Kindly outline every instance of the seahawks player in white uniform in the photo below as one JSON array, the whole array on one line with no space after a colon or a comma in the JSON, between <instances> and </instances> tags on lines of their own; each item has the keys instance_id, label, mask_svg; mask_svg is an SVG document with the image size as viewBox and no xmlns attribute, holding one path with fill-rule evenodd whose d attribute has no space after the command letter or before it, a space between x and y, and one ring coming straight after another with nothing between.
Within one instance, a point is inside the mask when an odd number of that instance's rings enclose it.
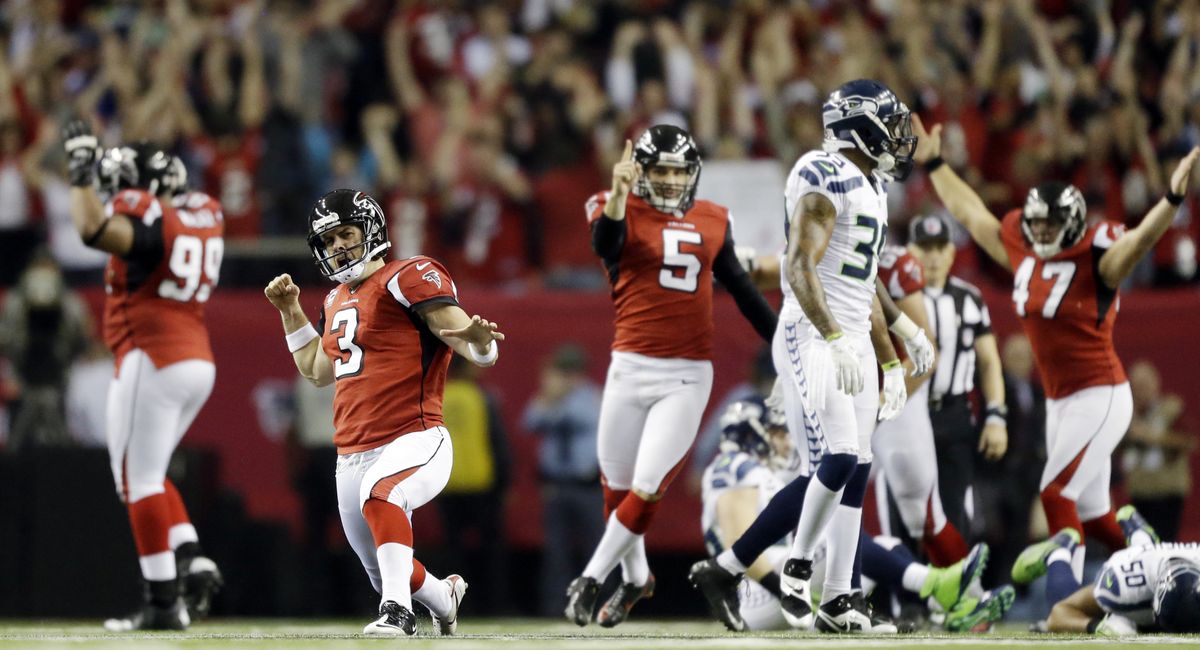
<instances>
[{"instance_id":1,"label":"seahawks player in white uniform","mask_svg":"<svg viewBox=\"0 0 1200 650\"><path fill-rule=\"evenodd\" d=\"M829 559L816 629L828 632L871 632L870 620L855 602L861 596L853 570L861 522L861 509L871 462L870 439L878 416L893 417L904 405L903 367L893 358L884 366L883 408L875 375L876 349L892 350L884 317L876 295L876 261L887 224L887 184L907 177L915 144L908 109L883 83L857 79L836 89L823 105L824 151L811 151L800 158L790 173L785 194L788 246L782 266L784 302L774 342L775 369L785 379L784 404L790 430L798 439L805 476L815 472L816 481L797 480L782 491L740 539L712 563L695 564L689 578L705 595L715 615L733 630L744 626L734 606L733 582L764 549L780 538L778 525L798 515L799 524L781 582L783 615L794 628L809 628L814 620L808 586L816 550L828 533ZM923 334L905 317L908 327L898 332L907 344L920 345Z\"/></svg>"}]
</instances>

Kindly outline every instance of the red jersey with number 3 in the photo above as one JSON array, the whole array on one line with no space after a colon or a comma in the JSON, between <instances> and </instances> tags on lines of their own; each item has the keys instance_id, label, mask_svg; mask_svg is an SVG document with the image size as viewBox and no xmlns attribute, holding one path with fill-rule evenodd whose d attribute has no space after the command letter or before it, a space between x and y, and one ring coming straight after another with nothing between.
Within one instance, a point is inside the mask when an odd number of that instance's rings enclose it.
<instances>
[{"instance_id":1,"label":"red jersey with number 3","mask_svg":"<svg viewBox=\"0 0 1200 650\"><path fill-rule=\"evenodd\" d=\"M421 306L439 303L457 305L457 290L445 267L429 257L420 256L390 262L353 289L343 283L326 295L320 319L321 347L332 361L336 385L334 401L334 442L341 455L380 447L405 434L443 426L442 401L451 349L432 333L416 310Z\"/></svg>"},{"instance_id":2,"label":"red jersey with number 3","mask_svg":"<svg viewBox=\"0 0 1200 650\"><path fill-rule=\"evenodd\" d=\"M1020 224L1021 210L1013 210L1004 217L1000 236L1011 263L1014 275L1014 308L1031 343L1047 397L1058 399L1092 386L1121 384L1126 381L1125 371L1115 351L1113 332L1118 305L1118 291L1105 285L1098 272L1100 258L1124 231L1124 226L1113 222L1100 222L1089 226L1076 244L1045 261L1035 254L1023 235Z\"/></svg>"},{"instance_id":3,"label":"red jersey with number 3","mask_svg":"<svg viewBox=\"0 0 1200 650\"><path fill-rule=\"evenodd\" d=\"M143 349L157 368L190 359L213 360L208 333L204 321L204 307L218 281L224 251L222 211L219 204L205 193L191 192L169 202L141 190L122 190L105 205L106 216L124 215L138 222L134 249L126 257L111 255L106 271L106 293L104 328L105 342L114 355L118 369L124 355L132 349Z\"/></svg>"},{"instance_id":4,"label":"red jersey with number 3","mask_svg":"<svg viewBox=\"0 0 1200 650\"><path fill-rule=\"evenodd\" d=\"M728 209L711 202L699 200L680 218L653 208L638 196L630 195L627 200L625 241L616 261L606 262L616 311L613 350L636 353L658 358L711 359L713 331L712 306L713 284L712 265L730 232L731 223ZM589 225L602 217L608 192L592 195L585 206Z\"/></svg>"}]
</instances>

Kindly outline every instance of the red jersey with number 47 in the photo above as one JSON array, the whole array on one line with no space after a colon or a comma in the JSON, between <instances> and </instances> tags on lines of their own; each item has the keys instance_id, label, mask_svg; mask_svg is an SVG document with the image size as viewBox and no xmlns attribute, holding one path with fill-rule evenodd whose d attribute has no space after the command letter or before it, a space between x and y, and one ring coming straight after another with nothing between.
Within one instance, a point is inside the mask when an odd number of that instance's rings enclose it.
<instances>
[{"instance_id":1,"label":"red jersey with number 47","mask_svg":"<svg viewBox=\"0 0 1200 650\"><path fill-rule=\"evenodd\" d=\"M353 289L343 283L326 295L320 319L321 347L332 361L336 385L334 401L334 442L340 454L354 453L382 446L405 434L443 426L442 406L445 381L452 350L430 331L416 310L421 306L439 303L457 305L457 290L445 267L429 257L420 256L390 262Z\"/></svg>"},{"instance_id":2,"label":"red jersey with number 47","mask_svg":"<svg viewBox=\"0 0 1200 650\"><path fill-rule=\"evenodd\" d=\"M141 190L120 191L105 206L107 218L120 213L136 221L134 247L126 257L111 255L106 271L106 293L104 328L105 342L114 355L118 370L124 354L134 349L143 349L157 368L190 359L213 360L204 317L204 306L217 282L224 250L223 232L224 224L220 205L206 194L195 192L182 195L169 202Z\"/></svg>"},{"instance_id":3,"label":"red jersey with number 47","mask_svg":"<svg viewBox=\"0 0 1200 650\"><path fill-rule=\"evenodd\" d=\"M1019 209L1007 214L1002 221L1001 239L1010 260L1014 275L1013 301L1015 310L1031 343L1047 397L1058 399L1092 386L1120 384L1126 382L1126 375L1114 348L1113 331L1118 305L1118 291L1106 286L1099 276L1099 259L1124 232L1124 227L1114 222L1100 222L1089 226L1075 245L1046 260L1037 256L1024 238L1020 225L1021 213Z\"/></svg>"},{"instance_id":4,"label":"red jersey with number 47","mask_svg":"<svg viewBox=\"0 0 1200 650\"><path fill-rule=\"evenodd\" d=\"M616 311L613 350L637 353L652 357L710 360L712 356L713 321L712 317L713 263L729 235L731 223L728 209L708 201L699 200L680 218L653 208L639 197L631 194L627 197L625 239L617 260L605 260ZM602 218L608 192L592 195L585 206L589 225Z\"/></svg>"}]
</instances>

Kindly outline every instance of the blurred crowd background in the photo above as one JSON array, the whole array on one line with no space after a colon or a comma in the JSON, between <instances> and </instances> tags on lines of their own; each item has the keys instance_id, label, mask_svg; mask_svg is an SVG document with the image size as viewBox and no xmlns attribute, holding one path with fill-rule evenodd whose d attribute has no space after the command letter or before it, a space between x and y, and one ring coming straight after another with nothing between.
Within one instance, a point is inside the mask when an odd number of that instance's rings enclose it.
<instances>
[{"instance_id":1,"label":"blurred crowd background","mask_svg":"<svg viewBox=\"0 0 1200 650\"><path fill-rule=\"evenodd\" d=\"M943 123L943 156L978 190L997 215L1021 206L1028 188L1048 178L1069 180L1084 190L1090 216L1134 224L1163 193L1174 162L1200 141L1200 0L442 0L8 0L0 6L0 335L0 449L10 452L75 444L97 452L75 469L96 482L112 535L128 535L107 489L103 396L113 364L94 334L104 256L82 246L70 219L59 127L72 115L87 117L107 146L148 139L183 157L192 183L223 203L228 252L209 317L219 308L218 390L173 469L217 558L241 578L218 604L218 613L353 613L372 596L338 529L333 496L328 393L294 381L271 313L252 311L267 278L287 269L313 298L321 285L303 239L312 201L336 186L366 189L384 204L397 258L424 252L443 261L484 314L506 306L519 325L508 354L531 346L502 382L457 365L445 397L456 438L456 476L436 504L433 557L478 578L477 612L559 613L565 586L598 536L600 499L594 453L599 380L610 335L605 276L589 247L583 209L587 196L610 185L609 171L624 142L654 123L676 123L694 133L709 167L703 182L720 186L725 171L775 165L780 176L802 152L821 145L820 104L831 89L852 78L880 78L929 123ZM957 232L956 273L983 285L1003 328L1013 448L1006 460L981 472L973 538L990 540L1005 559L1039 532L1036 507L1044 402L1027 345L1002 303L1012 282ZM1172 360L1165 341L1148 341L1128 363L1138 414L1116 462L1125 500L1134 500L1168 538L1176 537L1191 484L1192 428L1178 381L1191 350ZM1196 281L1197 201L1195 190L1168 233L1125 289L1158 306L1196 298L1187 286L1156 302L1150 294ZM731 340L718 352L720 376L689 477L678 490L694 515L699 473L715 451L717 404L770 387L771 364L753 360L753 343ZM922 171L892 191L889 239L902 244L909 218L941 209ZM658 575L668 597L699 547L699 522L688 519L671 531L696 543L653 550L679 557ZM70 602L50 595L44 602L0 591L0 614L53 613ZM237 365L258 331L229 333L254 318L269 353ZM293 502L253 493L254 481L282 483ZM260 559L267 548L282 564L305 566L299 575L273 573ZM289 523L284 533L252 528L248 520L275 515ZM248 431L213 431L221 410L236 414ZM55 584L38 578L10 554L18 585ZM700 602L686 594L650 605L696 611ZM538 580L513 580L508 567L539 562ZM25 460L2 465L0 480L42 466ZM531 531L518 494L542 505ZM216 496L233 483L241 489L245 507ZM781 214L738 215L778 226ZM1142 312L1121 317L1129 322L1164 316ZM112 552L130 553L128 539L117 538ZM0 487L0 514L15 507ZM539 329L543 312L559 329Z\"/></svg>"}]
</instances>

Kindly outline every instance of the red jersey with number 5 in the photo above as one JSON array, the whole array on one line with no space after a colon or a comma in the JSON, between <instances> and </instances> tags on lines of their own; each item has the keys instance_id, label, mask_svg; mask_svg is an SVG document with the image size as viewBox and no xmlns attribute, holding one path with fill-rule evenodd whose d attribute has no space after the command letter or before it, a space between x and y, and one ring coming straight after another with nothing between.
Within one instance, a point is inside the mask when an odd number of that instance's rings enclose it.
<instances>
[{"instance_id":1,"label":"red jersey with number 5","mask_svg":"<svg viewBox=\"0 0 1200 650\"><path fill-rule=\"evenodd\" d=\"M430 331L417 311L420 306L440 303L457 305L457 290L445 267L429 257L420 256L390 262L353 289L343 283L326 295L320 319L321 347L332 361L336 385L334 401L334 442L340 455L377 448L405 434L443 426L442 406L444 387L452 350Z\"/></svg>"},{"instance_id":2,"label":"red jersey with number 5","mask_svg":"<svg viewBox=\"0 0 1200 650\"><path fill-rule=\"evenodd\" d=\"M711 202L699 200L680 218L653 208L638 196L630 195L626 202L625 239L617 259L605 261L616 311L613 350L637 353L652 357L710 360L712 356L713 321L712 317L713 263L730 233L731 223L728 209ZM608 192L592 195L585 206L589 225L602 217Z\"/></svg>"},{"instance_id":3,"label":"red jersey with number 5","mask_svg":"<svg viewBox=\"0 0 1200 650\"><path fill-rule=\"evenodd\" d=\"M111 255L106 271L105 342L114 355L118 369L124 355L135 348L143 350L158 369L186 359L213 360L203 307L217 283L224 251L223 218L220 205L206 194L195 192L182 195L169 202L141 190L122 190L105 205L106 216L124 215L135 221L134 247L125 257Z\"/></svg>"},{"instance_id":4,"label":"red jersey with number 5","mask_svg":"<svg viewBox=\"0 0 1200 650\"><path fill-rule=\"evenodd\" d=\"M1025 239L1020 226L1021 210L1013 210L1003 218L1001 237L1014 271L1014 308L1031 343L1047 397L1061 398L1088 387L1125 383L1126 375L1114 347L1113 330L1118 309L1118 291L1105 285L1098 272L1099 259L1124 232L1124 226L1113 222L1100 222L1089 226L1075 245L1046 260L1037 256Z\"/></svg>"}]
</instances>

